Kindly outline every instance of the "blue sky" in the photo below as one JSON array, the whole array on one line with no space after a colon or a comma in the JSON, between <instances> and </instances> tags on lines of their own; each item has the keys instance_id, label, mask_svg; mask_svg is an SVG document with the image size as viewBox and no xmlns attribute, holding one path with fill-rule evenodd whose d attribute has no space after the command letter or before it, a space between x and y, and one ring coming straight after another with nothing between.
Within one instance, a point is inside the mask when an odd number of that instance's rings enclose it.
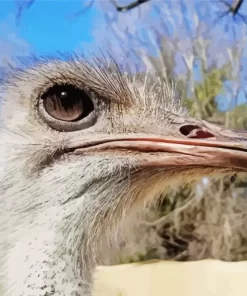
<instances>
[{"instance_id":1,"label":"blue sky","mask_svg":"<svg viewBox=\"0 0 247 296\"><path fill-rule=\"evenodd\" d=\"M102 16L102 11L95 6L95 5L89 9L80 17L73 17L82 7L82 0L60 0L56 1L40 0L36 0L29 9L23 10L22 17L17 23L16 30L18 34L18 37L26 41L30 46L32 51L38 54L44 54L58 51L69 51L77 49L82 43L90 44L93 46L94 39L92 35L93 28ZM0 0L0 21L6 19L9 15L15 17L20 6L25 1Z\"/></svg>"},{"instance_id":2,"label":"blue sky","mask_svg":"<svg viewBox=\"0 0 247 296\"><path fill-rule=\"evenodd\" d=\"M22 18L16 23L16 17L18 10L32 0L0 0L0 65L4 56L21 55L25 55L30 52L43 55L49 54L57 52L75 51L92 52L107 45L107 37L111 47L122 49L127 56L131 43L126 42L127 37L120 40L115 38L109 30L104 18L104 11L102 7L107 3L110 4L109 0L96 0L95 4L78 17L75 17L76 13L80 11L86 3L90 2L90 0L35 0L31 7L22 11ZM140 29L144 32L143 37L149 30L149 26L153 24L159 29L167 23L160 24L157 21L157 16L154 9L150 9L150 5L155 2L150 1L149 3L142 5L142 11L141 20L138 9L125 13L118 14L118 24L121 32L136 33L132 30ZM203 4L207 2L197 0L195 6L200 9L202 7L202 13L206 19L209 11L203 11ZM217 28L216 38L222 39L221 44L224 37L222 29L219 24ZM220 104L223 109L226 107L225 98L220 97ZM247 102L242 91L239 96L239 102ZM187 6L183 6L184 16L188 18L187 10ZM233 22L228 19L223 19L223 23L229 22L230 26ZM242 10L247 12L247 0ZM115 11L112 5L107 8ZM195 68L195 75L199 77L198 72ZM165 5L170 5L168 0ZM229 37L229 32L224 35ZM155 3L159 6L159 0Z\"/></svg>"}]
</instances>

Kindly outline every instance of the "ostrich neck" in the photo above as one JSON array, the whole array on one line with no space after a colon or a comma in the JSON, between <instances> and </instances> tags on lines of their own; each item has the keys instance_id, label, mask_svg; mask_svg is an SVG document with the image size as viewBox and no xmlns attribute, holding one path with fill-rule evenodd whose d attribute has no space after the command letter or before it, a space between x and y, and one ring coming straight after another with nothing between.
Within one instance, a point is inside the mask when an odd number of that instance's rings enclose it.
<instances>
[{"instance_id":1,"label":"ostrich neck","mask_svg":"<svg viewBox=\"0 0 247 296\"><path fill-rule=\"evenodd\" d=\"M31 295L44 296L51 295L68 296L90 296L92 281L92 272L96 264L107 264L112 257L112 247L103 252L101 246L106 244L103 240L108 240L110 230L106 233L106 228L110 228L111 224L117 224L114 218L114 223L107 223L106 217L122 217L122 209L131 206L129 192L134 192L128 185L128 178L124 178L123 168L119 174L119 162L117 162L111 168L111 174L109 174L109 160L104 160L103 164L108 168L104 177L99 169L91 170L91 158L84 157L81 163L76 160L70 162L67 171L62 163L33 176L24 178L21 171L12 166L1 181L1 191L0 224L0 275L4 288L4 296L27 296ZM102 161L97 163L97 159L93 162L102 165Z\"/></svg>"},{"instance_id":2,"label":"ostrich neck","mask_svg":"<svg viewBox=\"0 0 247 296\"><path fill-rule=\"evenodd\" d=\"M69 295L74 296L86 296L90 295L91 285L91 274L92 266L88 257L82 257L87 254L80 247L73 246L74 240L70 236L69 230L68 226L70 222L71 213L63 212L59 206L40 213L31 217L19 216L19 224L16 224L15 228L11 234L10 241L13 236L13 240L9 243L12 247L8 249L3 271L7 276L4 280L4 287L6 291L6 295L17 296L21 296L36 295L40 296L53 295L65 296Z\"/></svg>"}]
</instances>

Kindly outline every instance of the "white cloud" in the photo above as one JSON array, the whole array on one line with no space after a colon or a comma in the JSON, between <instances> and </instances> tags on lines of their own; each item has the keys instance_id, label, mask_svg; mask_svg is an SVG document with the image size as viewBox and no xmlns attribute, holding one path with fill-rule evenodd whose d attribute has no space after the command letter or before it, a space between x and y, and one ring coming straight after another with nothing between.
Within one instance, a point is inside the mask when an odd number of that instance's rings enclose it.
<instances>
[{"instance_id":1,"label":"white cloud","mask_svg":"<svg viewBox=\"0 0 247 296\"><path fill-rule=\"evenodd\" d=\"M27 55L30 51L30 44L23 39L19 36L19 29L16 25L15 22L15 18L14 14L9 14L6 18L1 20L0 25L0 67L3 67L8 63L12 62L13 57L18 56L23 56Z\"/></svg>"}]
</instances>

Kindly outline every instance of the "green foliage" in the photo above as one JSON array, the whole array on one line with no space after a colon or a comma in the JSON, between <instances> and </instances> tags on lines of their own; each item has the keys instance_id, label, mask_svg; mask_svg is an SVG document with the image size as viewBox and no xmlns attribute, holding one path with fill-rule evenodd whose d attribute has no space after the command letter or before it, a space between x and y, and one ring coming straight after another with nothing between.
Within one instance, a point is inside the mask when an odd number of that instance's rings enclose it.
<instances>
[{"instance_id":1,"label":"green foliage","mask_svg":"<svg viewBox=\"0 0 247 296\"><path fill-rule=\"evenodd\" d=\"M242 104L235 107L235 108L230 111L229 112L229 121L231 122L231 126L234 128L245 129L247 129L247 115L246 117L247 111L247 104ZM220 115L224 115L224 112L223 114Z\"/></svg>"},{"instance_id":2,"label":"green foliage","mask_svg":"<svg viewBox=\"0 0 247 296\"><path fill-rule=\"evenodd\" d=\"M203 74L204 78L202 82L196 83L194 90L194 93L192 97L188 97L183 100L186 106L193 116L195 113L195 109L199 112L201 119L209 119L213 117L218 113L216 99L217 96L224 93L224 81L228 80L229 67L226 65L221 68L212 68L208 70Z\"/></svg>"}]
</instances>

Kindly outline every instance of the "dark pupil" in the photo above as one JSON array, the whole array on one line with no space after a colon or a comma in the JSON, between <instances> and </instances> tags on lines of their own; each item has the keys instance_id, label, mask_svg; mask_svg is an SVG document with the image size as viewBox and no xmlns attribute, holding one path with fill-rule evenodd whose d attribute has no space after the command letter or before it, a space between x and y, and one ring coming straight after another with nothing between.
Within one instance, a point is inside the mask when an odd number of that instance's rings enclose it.
<instances>
[{"instance_id":1,"label":"dark pupil","mask_svg":"<svg viewBox=\"0 0 247 296\"><path fill-rule=\"evenodd\" d=\"M83 93L82 91L73 87L67 86L61 87L57 86L59 87L54 87L53 93L51 92L50 96L51 98L54 111L58 111L59 112L63 109L68 112L72 111L77 105L77 107L82 109L82 99L81 92Z\"/></svg>"},{"instance_id":2,"label":"dark pupil","mask_svg":"<svg viewBox=\"0 0 247 296\"><path fill-rule=\"evenodd\" d=\"M45 109L48 114L56 119L67 121L77 121L86 116L93 111L94 107L92 101L84 91L77 88L71 85L55 85L43 96L44 106Z\"/></svg>"}]
</instances>

